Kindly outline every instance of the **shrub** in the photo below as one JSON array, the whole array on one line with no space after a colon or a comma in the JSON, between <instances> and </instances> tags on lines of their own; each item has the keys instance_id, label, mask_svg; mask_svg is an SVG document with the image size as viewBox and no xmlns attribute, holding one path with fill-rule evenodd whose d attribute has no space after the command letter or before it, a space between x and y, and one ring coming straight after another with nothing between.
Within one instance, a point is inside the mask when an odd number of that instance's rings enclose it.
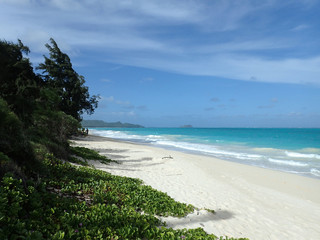
<instances>
[{"instance_id":1,"label":"shrub","mask_svg":"<svg viewBox=\"0 0 320 240\"><path fill-rule=\"evenodd\" d=\"M23 124L13 112L9 108L6 102L0 97L0 137L1 135L0 142L0 152L2 152L2 158L6 156L13 160L18 164L22 166L27 166L30 164L34 163L34 156L32 148L23 128Z\"/></svg>"},{"instance_id":2,"label":"shrub","mask_svg":"<svg viewBox=\"0 0 320 240\"><path fill-rule=\"evenodd\" d=\"M142 184L142 180L124 177L114 176L105 172L86 167L76 167L55 158L52 154L47 154L44 163L47 167L46 175L41 176L41 183L30 180L23 186L22 181L8 174L3 177L0 187L0 239L207 239L218 240L214 234L207 234L202 228L176 230L164 227L164 223L154 216L154 214L162 215L183 216L194 210L193 206L180 203L175 201L167 195Z\"/></svg>"},{"instance_id":3,"label":"shrub","mask_svg":"<svg viewBox=\"0 0 320 240\"><path fill-rule=\"evenodd\" d=\"M49 112L41 112L36 114L35 119L34 127L29 131L32 136L33 141L42 145L46 146L47 149L56 156L60 158L67 159L69 155L68 149L69 147L68 139L74 134L77 133L80 123L75 119L71 116L66 114L63 112L47 111Z\"/></svg>"}]
</instances>

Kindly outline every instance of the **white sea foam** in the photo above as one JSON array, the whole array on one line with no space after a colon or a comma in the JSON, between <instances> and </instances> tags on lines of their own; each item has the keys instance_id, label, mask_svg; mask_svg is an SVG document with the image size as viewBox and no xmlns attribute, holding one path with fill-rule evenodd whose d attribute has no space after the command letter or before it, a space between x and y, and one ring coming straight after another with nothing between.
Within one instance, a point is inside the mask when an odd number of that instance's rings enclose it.
<instances>
[{"instance_id":1,"label":"white sea foam","mask_svg":"<svg viewBox=\"0 0 320 240\"><path fill-rule=\"evenodd\" d=\"M154 135L149 135L145 136L141 135L133 135L125 133L126 132L111 130L100 130L90 129L90 134L106 137L117 139L126 140L136 141L143 142L152 142L157 141L162 138L160 137L162 136Z\"/></svg>"},{"instance_id":2,"label":"white sea foam","mask_svg":"<svg viewBox=\"0 0 320 240\"><path fill-rule=\"evenodd\" d=\"M295 161L289 160L282 160L269 158L268 160L273 163L275 163L281 165L286 165L293 166L304 167L309 165L307 163L303 163Z\"/></svg>"},{"instance_id":3,"label":"white sea foam","mask_svg":"<svg viewBox=\"0 0 320 240\"><path fill-rule=\"evenodd\" d=\"M294 173L320 178L320 170L318 170L320 155L313 152L305 153L269 148L251 148L244 145L243 146L230 144L226 145L216 144L208 144L202 141L202 143L192 142L198 140L191 138L185 138L185 136L175 135L157 135L153 134L147 135L140 135L134 134L129 131L128 132L113 130L102 130L90 129L90 134L128 141L147 143L166 148L174 148L178 150L191 151L216 157L221 159L234 161L248 164L263 167Z\"/></svg>"},{"instance_id":4,"label":"white sea foam","mask_svg":"<svg viewBox=\"0 0 320 240\"><path fill-rule=\"evenodd\" d=\"M118 139L135 141L152 143L154 145L158 145L193 151L211 155L218 157L230 158L234 158L244 160L259 160L263 157L262 155L230 151L219 148L213 145L193 143L188 142L176 141L174 139L180 136L171 136L173 135L168 136L150 135L142 136L144 135L133 135L125 133L121 131L111 130L100 130L90 129L90 134L96 135Z\"/></svg>"},{"instance_id":5,"label":"white sea foam","mask_svg":"<svg viewBox=\"0 0 320 240\"><path fill-rule=\"evenodd\" d=\"M320 155L316 154L309 154L294 152L285 151L285 154L290 157L297 158L311 158L320 159Z\"/></svg>"},{"instance_id":6,"label":"white sea foam","mask_svg":"<svg viewBox=\"0 0 320 240\"><path fill-rule=\"evenodd\" d=\"M320 170L313 168L310 170L311 174L313 174L315 176L320 177Z\"/></svg>"},{"instance_id":7,"label":"white sea foam","mask_svg":"<svg viewBox=\"0 0 320 240\"><path fill-rule=\"evenodd\" d=\"M167 141L165 141L161 140L163 141L158 141L153 144L167 146L169 146L187 150L199 152L219 157L229 158L228 157L244 160L260 160L263 156L261 155L239 152L230 151L221 149L216 146L204 144L189 143L185 142Z\"/></svg>"}]
</instances>

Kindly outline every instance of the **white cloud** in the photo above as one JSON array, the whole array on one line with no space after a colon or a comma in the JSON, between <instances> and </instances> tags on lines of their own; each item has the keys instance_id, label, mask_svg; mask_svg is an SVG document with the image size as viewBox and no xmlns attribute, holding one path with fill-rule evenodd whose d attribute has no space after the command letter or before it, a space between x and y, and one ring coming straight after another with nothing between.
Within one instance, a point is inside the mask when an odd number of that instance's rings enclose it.
<instances>
[{"instance_id":1,"label":"white cloud","mask_svg":"<svg viewBox=\"0 0 320 240\"><path fill-rule=\"evenodd\" d=\"M287 5L273 0L258 2L245 0L241 1L212 1L208 3L196 1L146 1L142 0L134 1L114 1L88 0L84 1L68 0L40 0L36 1L26 0L1 0L0 5L0 29L2 29L2 37L15 42L18 37L34 52L42 55L48 51L44 46L51 36L56 40L60 48L71 56L81 57L82 51L93 52L97 61L104 61L112 63L142 67L194 75L203 75L251 81L308 84L320 84L320 54L302 58L286 56L273 59L269 55L249 54L253 51L277 51L294 49L299 47L296 42L284 35L271 37L264 35L248 38L234 37L219 42L221 32L230 32L238 30L246 31L250 26L242 25L245 18L265 9L269 9L275 6L279 7ZM176 26L193 29L202 36L198 43L192 36L185 33L175 34ZM298 31L309 27L304 22L290 30ZM295 2L307 6L315 3L309 0Z\"/></svg>"},{"instance_id":2,"label":"white cloud","mask_svg":"<svg viewBox=\"0 0 320 240\"><path fill-rule=\"evenodd\" d=\"M199 54L199 53L208 55L209 54L214 54L229 53L238 52L262 50L273 50L286 49L290 48L294 46L293 43L288 42L284 39L280 39L276 38L266 37L265 39L239 41L239 40L235 41L231 41L223 43L211 44L206 45L196 46L193 48L191 48L191 52L195 54Z\"/></svg>"},{"instance_id":3,"label":"white cloud","mask_svg":"<svg viewBox=\"0 0 320 240\"><path fill-rule=\"evenodd\" d=\"M151 68L192 75L213 76L234 79L249 81L277 83L313 84L320 85L320 67L320 56L307 59L292 59L268 60L255 57L245 57L233 54L234 55L205 56L201 59L183 58L185 59L163 58L137 58L133 56L132 58L116 59L123 64Z\"/></svg>"}]
</instances>

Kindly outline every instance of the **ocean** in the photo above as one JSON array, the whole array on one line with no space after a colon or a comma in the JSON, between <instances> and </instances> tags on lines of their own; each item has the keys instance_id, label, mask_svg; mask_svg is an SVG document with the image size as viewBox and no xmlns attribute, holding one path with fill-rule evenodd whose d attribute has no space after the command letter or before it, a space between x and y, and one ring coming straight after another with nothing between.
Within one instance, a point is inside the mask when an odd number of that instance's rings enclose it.
<instances>
[{"instance_id":1,"label":"ocean","mask_svg":"<svg viewBox=\"0 0 320 240\"><path fill-rule=\"evenodd\" d=\"M283 129L271 128L135 128L131 129L127 128L90 128L90 134L128 141L142 143L164 148L193 153L206 155L229 161L271 169L320 179L320 129L301 129L281 128Z\"/></svg>"}]
</instances>

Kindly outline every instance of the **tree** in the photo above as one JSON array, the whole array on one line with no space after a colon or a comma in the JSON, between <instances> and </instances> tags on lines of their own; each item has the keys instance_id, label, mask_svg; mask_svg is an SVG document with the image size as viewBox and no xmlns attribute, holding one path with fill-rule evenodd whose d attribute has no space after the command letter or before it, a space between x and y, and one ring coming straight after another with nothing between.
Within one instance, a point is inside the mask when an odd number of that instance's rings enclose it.
<instances>
[{"instance_id":1,"label":"tree","mask_svg":"<svg viewBox=\"0 0 320 240\"><path fill-rule=\"evenodd\" d=\"M44 63L42 63L36 68L42 70L42 76L44 81L50 86L56 90L58 94L61 98L59 105L59 109L69 115L70 115L79 121L81 120L81 115L85 112L91 115L97 107L99 96L94 95L90 97L88 87L84 85L85 81L84 77L80 75L73 69L69 56L61 51L58 46L56 42L51 38L50 40L51 44L45 44L50 53L49 57L44 56L45 60Z\"/></svg>"},{"instance_id":2,"label":"tree","mask_svg":"<svg viewBox=\"0 0 320 240\"><path fill-rule=\"evenodd\" d=\"M9 42L0 40L0 176L7 171L15 171L20 169L30 171L41 171L41 162L43 158L47 153L51 153L60 158L67 159L69 155L69 146L68 139L78 131L80 117L83 112L92 113L97 106L97 96L90 97L88 87L84 86L85 81L83 77L77 74L72 67L70 59L66 54L62 53L53 39L51 39L51 45L46 45L50 52L50 57L45 57L45 63L39 65L39 69L43 70L44 75L37 75L34 70L28 58L24 57L30 52L28 47L24 46L20 40L16 43Z\"/></svg>"},{"instance_id":3,"label":"tree","mask_svg":"<svg viewBox=\"0 0 320 240\"><path fill-rule=\"evenodd\" d=\"M34 73L33 68L28 58L26 58L22 55L26 55L30 52L28 47L24 46L22 42L19 39L17 44L11 43L13 42L0 41L0 95L8 104L10 108L25 124L29 124L31 120L31 115L35 108L35 100L39 97L40 89L39 87L42 83L42 79L40 78Z\"/></svg>"}]
</instances>

